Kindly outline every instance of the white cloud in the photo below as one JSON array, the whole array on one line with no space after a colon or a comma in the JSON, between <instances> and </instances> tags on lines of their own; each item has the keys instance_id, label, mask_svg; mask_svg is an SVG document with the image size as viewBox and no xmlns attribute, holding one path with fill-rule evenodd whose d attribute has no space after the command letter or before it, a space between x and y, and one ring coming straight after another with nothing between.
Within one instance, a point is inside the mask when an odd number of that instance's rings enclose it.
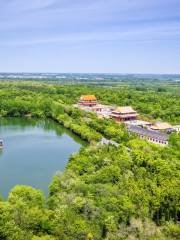
<instances>
[{"instance_id":1,"label":"white cloud","mask_svg":"<svg viewBox=\"0 0 180 240\"><path fill-rule=\"evenodd\" d=\"M1 10L12 11L12 12L17 11L22 12L20 11L28 10L32 10L44 8L50 6L56 2L57 0L24 0L10 0L6 1L8 0L0 2L0 6Z\"/></svg>"},{"instance_id":2,"label":"white cloud","mask_svg":"<svg viewBox=\"0 0 180 240\"><path fill-rule=\"evenodd\" d=\"M106 31L92 32L70 33L68 34L54 35L50 37L48 36L41 36L29 38L24 37L22 38L18 38L6 41L0 40L0 46L18 46L23 45L23 46L27 45L50 44L56 43L59 44L76 44L86 42L91 42L118 41L132 41L132 42L136 41L141 42L141 41L145 42L160 41L158 40L164 41L172 39L180 39L180 24L175 26L173 24L166 26L159 26L144 28L139 28L120 31L116 30L117 31Z\"/></svg>"},{"instance_id":3,"label":"white cloud","mask_svg":"<svg viewBox=\"0 0 180 240\"><path fill-rule=\"evenodd\" d=\"M99 26L101 29L109 26L116 25L120 26L128 24L134 24L138 21L143 24L147 21L152 21L157 22L166 19L175 19L179 13L178 8L180 4L175 8L173 12L167 7L163 7L171 2L172 7L177 0L150 0L152 1L136 0L131 1L129 0L5 0L0 0L0 29L1 33L8 31L29 31L38 29L40 30L46 29L46 31L54 28L67 30L74 27L78 30L82 28L91 27L97 28Z\"/></svg>"},{"instance_id":4,"label":"white cloud","mask_svg":"<svg viewBox=\"0 0 180 240\"><path fill-rule=\"evenodd\" d=\"M167 8L157 8L159 5L163 6L171 1L170 0L165 1L163 0L156 1L132 0L57 0L8 0L10 1L0 0L0 45L29 45L53 43L75 43L79 42L108 41L150 41L159 40L163 41L167 39L179 38L180 22L176 16L179 12L174 11L173 13ZM171 0L173 5L178 0Z\"/></svg>"}]
</instances>

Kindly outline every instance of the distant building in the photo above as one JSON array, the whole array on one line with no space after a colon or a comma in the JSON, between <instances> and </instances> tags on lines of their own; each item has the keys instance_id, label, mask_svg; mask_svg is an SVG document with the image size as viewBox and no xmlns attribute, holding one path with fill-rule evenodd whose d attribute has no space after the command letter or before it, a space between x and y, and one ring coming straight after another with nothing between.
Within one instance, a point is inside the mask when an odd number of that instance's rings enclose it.
<instances>
[{"instance_id":1,"label":"distant building","mask_svg":"<svg viewBox=\"0 0 180 240\"><path fill-rule=\"evenodd\" d=\"M92 106L92 111L96 112L99 113L97 112L102 112L103 108L104 107L100 104L95 104L97 105Z\"/></svg>"},{"instance_id":2,"label":"distant building","mask_svg":"<svg viewBox=\"0 0 180 240\"><path fill-rule=\"evenodd\" d=\"M98 143L101 145L113 145L117 147L120 145L116 142L112 140L109 140L105 138L102 138L100 142Z\"/></svg>"},{"instance_id":3,"label":"distant building","mask_svg":"<svg viewBox=\"0 0 180 240\"><path fill-rule=\"evenodd\" d=\"M106 119L110 118L110 116L112 112L114 109L114 107L113 106L98 104L97 105L92 107L92 110L97 113L97 115L102 117L104 118L108 118Z\"/></svg>"},{"instance_id":4,"label":"distant building","mask_svg":"<svg viewBox=\"0 0 180 240\"><path fill-rule=\"evenodd\" d=\"M168 145L168 143L169 135L161 132L159 131L155 131L151 130L136 126L131 125L130 124L127 128L130 133L133 133L137 135L141 138L149 141L150 142L157 144L164 145Z\"/></svg>"},{"instance_id":5,"label":"distant building","mask_svg":"<svg viewBox=\"0 0 180 240\"><path fill-rule=\"evenodd\" d=\"M174 131L179 132L180 132L180 125L176 125L178 126L174 126L172 127Z\"/></svg>"},{"instance_id":6,"label":"distant building","mask_svg":"<svg viewBox=\"0 0 180 240\"><path fill-rule=\"evenodd\" d=\"M172 130L172 126L168 123L164 122L157 122L155 125L151 126L152 131L153 130L162 131L167 131L167 132Z\"/></svg>"},{"instance_id":7,"label":"distant building","mask_svg":"<svg viewBox=\"0 0 180 240\"><path fill-rule=\"evenodd\" d=\"M83 95L80 97L79 104L81 105L89 107L95 106L97 104L97 100L95 96L93 95Z\"/></svg>"},{"instance_id":8,"label":"distant building","mask_svg":"<svg viewBox=\"0 0 180 240\"><path fill-rule=\"evenodd\" d=\"M87 97L82 96L79 102L77 103L79 104L75 104L74 107L76 107L82 110L89 112L93 112L97 114L99 118L105 118L109 119L113 110L114 110L114 107L109 105L98 104L96 99L96 105L93 99L93 103L92 105L92 100L88 100L87 101ZM92 99L92 97L90 98ZM94 97L93 98L94 100Z\"/></svg>"},{"instance_id":9,"label":"distant building","mask_svg":"<svg viewBox=\"0 0 180 240\"><path fill-rule=\"evenodd\" d=\"M138 126L146 128L150 128L152 125L152 123L150 122L145 121L141 120L136 120L132 121L127 121L126 124L129 125Z\"/></svg>"},{"instance_id":10,"label":"distant building","mask_svg":"<svg viewBox=\"0 0 180 240\"><path fill-rule=\"evenodd\" d=\"M124 122L129 121L136 120L138 116L138 113L130 106L126 106L128 107L119 107L117 108L113 111L112 112L111 116L115 121L120 122Z\"/></svg>"}]
</instances>

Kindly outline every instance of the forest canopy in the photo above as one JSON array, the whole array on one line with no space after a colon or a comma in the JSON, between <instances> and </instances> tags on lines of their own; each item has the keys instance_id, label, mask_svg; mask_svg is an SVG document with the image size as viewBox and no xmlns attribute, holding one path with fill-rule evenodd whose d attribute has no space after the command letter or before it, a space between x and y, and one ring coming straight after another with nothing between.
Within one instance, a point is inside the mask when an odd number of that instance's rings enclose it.
<instances>
[{"instance_id":1,"label":"forest canopy","mask_svg":"<svg viewBox=\"0 0 180 240\"><path fill-rule=\"evenodd\" d=\"M132 105L145 119L162 120L175 124L180 124L180 103L179 92L175 93L167 87L165 91L149 86L144 95L144 90L131 86L102 87L87 85L62 85L49 83L29 82L10 82L6 81L0 83L0 117L27 117L50 118L69 129L88 142L87 146L82 147L78 153L72 155L64 172L55 176L49 187L49 195L47 200L41 191L28 186L15 186L10 192L7 200L0 200L0 239L11 240L75 240L90 240L145 239L149 240L158 239L180 239L180 229L178 224L180 220L180 173L179 169L180 165L180 134L173 134L170 138L170 143L168 147L161 147L129 135L124 126L118 124L111 120L100 119L93 113L88 113L73 107L73 104L77 102L81 94L95 94L101 103L117 105ZM117 146L100 146L98 143L102 137L114 140L120 145Z\"/></svg>"}]
</instances>

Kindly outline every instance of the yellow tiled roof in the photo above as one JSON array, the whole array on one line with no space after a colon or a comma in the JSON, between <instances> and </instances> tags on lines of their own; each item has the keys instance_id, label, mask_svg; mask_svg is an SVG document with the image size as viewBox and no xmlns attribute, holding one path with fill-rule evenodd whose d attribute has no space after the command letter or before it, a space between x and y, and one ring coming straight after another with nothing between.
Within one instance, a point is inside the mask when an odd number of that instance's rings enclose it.
<instances>
[{"instance_id":1,"label":"yellow tiled roof","mask_svg":"<svg viewBox=\"0 0 180 240\"><path fill-rule=\"evenodd\" d=\"M127 113L132 113L137 112L130 106L124 106L122 107L117 107L115 111L118 112L126 114Z\"/></svg>"},{"instance_id":2,"label":"yellow tiled roof","mask_svg":"<svg viewBox=\"0 0 180 240\"><path fill-rule=\"evenodd\" d=\"M95 96L93 95L82 95L80 99L81 100L95 100L93 101L97 100Z\"/></svg>"},{"instance_id":3,"label":"yellow tiled roof","mask_svg":"<svg viewBox=\"0 0 180 240\"><path fill-rule=\"evenodd\" d=\"M172 127L169 123L163 122L160 122L156 123L153 127L152 125L152 129L157 130L155 129L160 130L164 130L168 129Z\"/></svg>"}]
</instances>

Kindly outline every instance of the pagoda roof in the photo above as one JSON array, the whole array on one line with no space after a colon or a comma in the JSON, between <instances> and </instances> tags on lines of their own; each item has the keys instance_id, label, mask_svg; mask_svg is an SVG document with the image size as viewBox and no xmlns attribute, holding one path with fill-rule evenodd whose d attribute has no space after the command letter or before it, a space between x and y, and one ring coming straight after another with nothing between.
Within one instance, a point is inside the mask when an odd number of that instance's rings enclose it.
<instances>
[{"instance_id":1,"label":"pagoda roof","mask_svg":"<svg viewBox=\"0 0 180 240\"><path fill-rule=\"evenodd\" d=\"M116 114L112 113L111 116L123 118L128 118L140 116L135 112L134 113L128 114L126 114L118 116Z\"/></svg>"},{"instance_id":2,"label":"pagoda roof","mask_svg":"<svg viewBox=\"0 0 180 240\"><path fill-rule=\"evenodd\" d=\"M115 110L115 112L118 112L122 114L136 113L136 111L130 106L123 106L121 107L117 107Z\"/></svg>"},{"instance_id":3,"label":"pagoda roof","mask_svg":"<svg viewBox=\"0 0 180 240\"><path fill-rule=\"evenodd\" d=\"M152 125L151 129L158 130L164 130L172 128L172 127L169 123L163 122L158 122L153 126Z\"/></svg>"},{"instance_id":4,"label":"pagoda roof","mask_svg":"<svg viewBox=\"0 0 180 240\"><path fill-rule=\"evenodd\" d=\"M95 96L96 95L82 95L80 98L80 100L91 101L96 101L97 100Z\"/></svg>"}]
</instances>

